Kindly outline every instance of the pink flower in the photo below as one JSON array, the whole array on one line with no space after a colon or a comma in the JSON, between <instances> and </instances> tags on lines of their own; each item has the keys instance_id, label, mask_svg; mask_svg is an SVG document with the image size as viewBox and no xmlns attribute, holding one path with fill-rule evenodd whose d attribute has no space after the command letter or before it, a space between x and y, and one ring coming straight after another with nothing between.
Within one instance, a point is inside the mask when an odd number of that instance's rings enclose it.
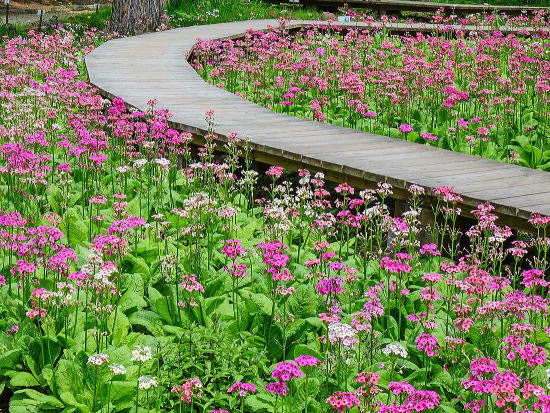
<instances>
[{"instance_id":1,"label":"pink flower","mask_svg":"<svg viewBox=\"0 0 550 413\"><path fill-rule=\"evenodd\" d=\"M185 381L184 384L172 387L171 392L173 393L177 393L181 401L185 403L191 403L193 396L195 396L200 399L202 396L201 390L203 386L201 381L197 378L192 378Z\"/></svg>"},{"instance_id":2,"label":"pink flower","mask_svg":"<svg viewBox=\"0 0 550 413\"><path fill-rule=\"evenodd\" d=\"M338 193L349 194L353 195L354 193L354 188L345 182L340 184L334 190Z\"/></svg>"},{"instance_id":3,"label":"pink flower","mask_svg":"<svg viewBox=\"0 0 550 413\"><path fill-rule=\"evenodd\" d=\"M440 256L441 254L438 248L437 244L429 243L431 244L423 244L420 249L419 252L424 255Z\"/></svg>"},{"instance_id":4,"label":"pink flower","mask_svg":"<svg viewBox=\"0 0 550 413\"><path fill-rule=\"evenodd\" d=\"M338 412L343 412L347 409L350 409L361 404L360 400L355 393L347 392L340 392L336 391L325 401L330 405L330 407Z\"/></svg>"},{"instance_id":5,"label":"pink flower","mask_svg":"<svg viewBox=\"0 0 550 413\"><path fill-rule=\"evenodd\" d=\"M182 276L182 280L179 285L179 287L189 292L196 291L202 293L204 292L204 288L201 283L196 280L197 275L193 274L183 274Z\"/></svg>"},{"instance_id":6,"label":"pink flower","mask_svg":"<svg viewBox=\"0 0 550 413\"><path fill-rule=\"evenodd\" d=\"M247 278L248 276L247 269L248 267L244 264L242 264L234 262L235 263L232 263L230 267L225 267L225 268L233 278Z\"/></svg>"},{"instance_id":7,"label":"pink flower","mask_svg":"<svg viewBox=\"0 0 550 413\"><path fill-rule=\"evenodd\" d=\"M439 137L435 135L431 134L427 132L424 132L420 134L420 136L429 141L438 141L439 139Z\"/></svg>"},{"instance_id":8,"label":"pink flower","mask_svg":"<svg viewBox=\"0 0 550 413\"><path fill-rule=\"evenodd\" d=\"M299 355L295 360L296 364L303 367L306 366L317 366L320 362L316 357L308 355Z\"/></svg>"},{"instance_id":9,"label":"pink flower","mask_svg":"<svg viewBox=\"0 0 550 413\"><path fill-rule=\"evenodd\" d=\"M274 393L277 395L286 396L287 392L287 386L285 382L276 382L272 383L268 383L265 388L267 392Z\"/></svg>"},{"instance_id":10,"label":"pink flower","mask_svg":"<svg viewBox=\"0 0 550 413\"><path fill-rule=\"evenodd\" d=\"M245 255L245 251L241 244L240 240L233 239L229 239L224 241L224 245L222 248L222 252L226 257L234 259L241 257Z\"/></svg>"},{"instance_id":11,"label":"pink flower","mask_svg":"<svg viewBox=\"0 0 550 413\"><path fill-rule=\"evenodd\" d=\"M479 127L476 132L479 135L484 136L488 136L490 132L488 128L486 127Z\"/></svg>"},{"instance_id":12,"label":"pink flower","mask_svg":"<svg viewBox=\"0 0 550 413\"><path fill-rule=\"evenodd\" d=\"M317 291L322 295L333 294L340 294L344 292L341 286L343 282L343 279L339 277L332 277L325 280L320 280L316 287Z\"/></svg>"},{"instance_id":13,"label":"pink flower","mask_svg":"<svg viewBox=\"0 0 550 413\"><path fill-rule=\"evenodd\" d=\"M227 391L227 393L232 393L236 392L239 397L245 397L250 393L254 393L258 390L254 384L241 382L235 382L237 383L233 383Z\"/></svg>"},{"instance_id":14,"label":"pink flower","mask_svg":"<svg viewBox=\"0 0 550 413\"><path fill-rule=\"evenodd\" d=\"M399 126L398 129L400 131L403 133L409 133L414 131L412 125L408 124L403 124Z\"/></svg>"},{"instance_id":15,"label":"pink flower","mask_svg":"<svg viewBox=\"0 0 550 413\"><path fill-rule=\"evenodd\" d=\"M282 175L284 170L282 167L278 166L271 166L266 173L266 175L271 176L275 178L280 178Z\"/></svg>"},{"instance_id":16,"label":"pink flower","mask_svg":"<svg viewBox=\"0 0 550 413\"><path fill-rule=\"evenodd\" d=\"M432 357L438 354L439 347L437 338L435 336L428 334L422 334L417 336L415 340L417 344L417 349L425 353L428 357Z\"/></svg>"},{"instance_id":17,"label":"pink flower","mask_svg":"<svg viewBox=\"0 0 550 413\"><path fill-rule=\"evenodd\" d=\"M296 377L304 377L303 373L301 372L297 363L293 361L287 362L281 362L276 365L272 373L272 377L280 381L285 382L290 380Z\"/></svg>"}]
</instances>

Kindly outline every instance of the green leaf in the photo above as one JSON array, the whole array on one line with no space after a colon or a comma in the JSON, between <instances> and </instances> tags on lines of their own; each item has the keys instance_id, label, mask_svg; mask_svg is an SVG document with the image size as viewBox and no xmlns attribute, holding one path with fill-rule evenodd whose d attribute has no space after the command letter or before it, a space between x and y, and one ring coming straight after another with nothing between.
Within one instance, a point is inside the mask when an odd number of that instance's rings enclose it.
<instances>
[{"instance_id":1,"label":"green leaf","mask_svg":"<svg viewBox=\"0 0 550 413\"><path fill-rule=\"evenodd\" d=\"M265 412L270 412L273 410L273 406L274 402L273 398L265 395L253 395L246 398L245 404L251 409L251 411L260 413Z\"/></svg>"},{"instance_id":2,"label":"green leaf","mask_svg":"<svg viewBox=\"0 0 550 413\"><path fill-rule=\"evenodd\" d=\"M227 302L227 297L225 296L220 296L216 297L210 297L205 299L203 304L204 310L207 314L211 314L215 312L226 300Z\"/></svg>"},{"instance_id":3,"label":"green leaf","mask_svg":"<svg viewBox=\"0 0 550 413\"><path fill-rule=\"evenodd\" d=\"M308 398L310 399L315 397L318 393L320 388L320 381L315 378L308 378L307 380L304 378L300 378L298 382L298 391L296 397L304 401Z\"/></svg>"},{"instance_id":4,"label":"green leaf","mask_svg":"<svg viewBox=\"0 0 550 413\"><path fill-rule=\"evenodd\" d=\"M147 304L143 297L144 295L144 283L142 277L138 274L128 274L125 276L125 280L123 288L126 290L123 294L119 301L118 306L119 310L126 311L132 308L140 309L146 307Z\"/></svg>"},{"instance_id":5,"label":"green leaf","mask_svg":"<svg viewBox=\"0 0 550 413\"><path fill-rule=\"evenodd\" d=\"M452 391L452 389L453 381L451 376L448 371L442 369L436 374L435 374L432 380L432 383L441 387L448 391Z\"/></svg>"},{"instance_id":6,"label":"green leaf","mask_svg":"<svg viewBox=\"0 0 550 413\"><path fill-rule=\"evenodd\" d=\"M3 369L13 369L17 364L19 362L22 351L23 350L17 349L15 350L11 350L7 352L0 355L0 370Z\"/></svg>"},{"instance_id":7,"label":"green leaf","mask_svg":"<svg viewBox=\"0 0 550 413\"><path fill-rule=\"evenodd\" d=\"M399 338L398 324L394 317L390 315L389 314L387 318L388 322L387 333L389 333L390 337L394 340L398 340Z\"/></svg>"},{"instance_id":8,"label":"green leaf","mask_svg":"<svg viewBox=\"0 0 550 413\"><path fill-rule=\"evenodd\" d=\"M108 323L109 323L109 326L114 326L112 330L112 344L117 347L122 345L128 334L130 323L127 316L123 313L117 309L115 312L110 315Z\"/></svg>"},{"instance_id":9,"label":"green leaf","mask_svg":"<svg viewBox=\"0 0 550 413\"><path fill-rule=\"evenodd\" d=\"M313 356L319 359L321 361L322 357L318 350L314 349L312 345L300 344L298 344L294 347L293 352L293 357L295 358L301 355L308 355Z\"/></svg>"},{"instance_id":10,"label":"green leaf","mask_svg":"<svg viewBox=\"0 0 550 413\"><path fill-rule=\"evenodd\" d=\"M59 393L68 392L78 394L84 391L82 379L82 372L77 362L64 359L61 359L54 373L55 378L55 382Z\"/></svg>"},{"instance_id":11,"label":"green leaf","mask_svg":"<svg viewBox=\"0 0 550 413\"><path fill-rule=\"evenodd\" d=\"M46 191L46 197L48 201L50 207L52 211L59 214L61 213L61 209L58 204L57 199L61 197L59 188L55 186L49 186L47 190Z\"/></svg>"},{"instance_id":12,"label":"green leaf","mask_svg":"<svg viewBox=\"0 0 550 413\"><path fill-rule=\"evenodd\" d=\"M290 310L297 318L304 318L313 317L318 314L319 298L312 285L301 285L296 289L295 293L290 296L288 303Z\"/></svg>"},{"instance_id":13,"label":"green leaf","mask_svg":"<svg viewBox=\"0 0 550 413\"><path fill-rule=\"evenodd\" d=\"M458 413L459 411L457 410L447 402L442 402L439 407L443 412L448 413Z\"/></svg>"},{"instance_id":14,"label":"green leaf","mask_svg":"<svg viewBox=\"0 0 550 413\"><path fill-rule=\"evenodd\" d=\"M151 310L158 314L165 322L169 324L173 324L173 319L169 310L169 301L171 298L168 299L164 296L156 289L152 287L149 287L148 290L149 299Z\"/></svg>"},{"instance_id":15,"label":"green leaf","mask_svg":"<svg viewBox=\"0 0 550 413\"><path fill-rule=\"evenodd\" d=\"M41 385L34 376L28 372L17 372L11 376L10 382L10 386L17 387L33 387Z\"/></svg>"},{"instance_id":16,"label":"green leaf","mask_svg":"<svg viewBox=\"0 0 550 413\"><path fill-rule=\"evenodd\" d=\"M150 311L141 311L132 314L129 318L129 322L134 326L141 326L150 333L155 336L163 336L163 321L161 317L155 313Z\"/></svg>"},{"instance_id":17,"label":"green leaf","mask_svg":"<svg viewBox=\"0 0 550 413\"><path fill-rule=\"evenodd\" d=\"M113 381L111 391L111 401L114 401L118 405L125 401L132 401L135 395L136 386L135 382L125 381Z\"/></svg>"},{"instance_id":18,"label":"green leaf","mask_svg":"<svg viewBox=\"0 0 550 413\"><path fill-rule=\"evenodd\" d=\"M137 257L130 254L125 255L125 262L131 264L131 271L127 271L130 272L137 273L144 276L148 278L150 273L150 269L145 260L141 257Z\"/></svg>"},{"instance_id":19,"label":"green leaf","mask_svg":"<svg viewBox=\"0 0 550 413\"><path fill-rule=\"evenodd\" d=\"M73 406L78 410L75 410L81 413L87 413L91 412L91 410L88 406L77 401L75 397L72 392L61 392L59 396L62 401L67 405L69 406ZM66 410L63 411L66 412Z\"/></svg>"},{"instance_id":20,"label":"green leaf","mask_svg":"<svg viewBox=\"0 0 550 413\"><path fill-rule=\"evenodd\" d=\"M26 389L15 392L10 401L10 412L15 413L39 412L46 411L60 411L66 406L55 397L44 394L32 389Z\"/></svg>"},{"instance_id":21,"label":"green leaf","mask_svg":"<svg viewBox=\"0 0 550 413\"><path fill-rule=\"evenodd\" d=\"M242 288L239 293L240 293L241 297L246 300L246 306L250 313L256 312L260 312L267 315L271 315L272 312L273 302L270 298L265 295L261 293L254 293Z\"/></svg>"},{"instance_id":22,"label":"green leaf","mask_svg":"<svg viewBox=\"0 0 550 413\"><path fill-rule=\"evenodd\" d=\"M71 243L80 244L83 242L88 240L88 228L85 222L86 222L80 215L77 210L73 207L67 209L66 214L62 228L64 232L70 239Z\"/></svg>"}]
</instances>

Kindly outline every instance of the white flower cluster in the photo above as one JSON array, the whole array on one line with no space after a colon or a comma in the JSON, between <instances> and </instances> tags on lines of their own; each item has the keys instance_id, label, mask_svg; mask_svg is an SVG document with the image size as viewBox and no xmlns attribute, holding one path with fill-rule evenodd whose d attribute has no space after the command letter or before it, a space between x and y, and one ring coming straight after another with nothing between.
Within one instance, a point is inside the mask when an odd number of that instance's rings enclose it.
<instances>
[{"instance_id":1,"label":"white flower cluster","mask_svg":"<svg viewBox=\"0 0 550 413\"><path fill-rule=\"evenodd\" d=\"M170 161L164 158L159 158L154 160L155 163L160 166L160 168L164 171L168 171L169 169Z\"/></svg>"},{"instance_id":2,"label":"white flower cluster","mask_svg":"<svg viewBox=\"0 0 550 413\"><path fill-rule=\"evenodd\" d=\"M242 172L242 178L237 183L241 186L253 186L257 181L259 173L253 170L247 170Z\"/></svg>"},{"instance_id":3,"label":"white flower cluster","mask_svg":"<svg viewBox=\"0 0 550 413\"><path fill-rule=\"evenodd\" d=\"M356 331L353 327L347 324L336 322L329 324L328 329L328 335L330 343L335 343L340 342L346 347L350 347L357 343L358 339L355 337Z\"/></svg>"},{"instance_id":4,"label":"white flower cluster","mask_svg":"<svg viewBox=\"0 0 550 413\"><path fill-rule=\"evenodd\" d=\"M148 390L152 388L156 388L158 385L157 379L156 377L146 376L140 376L138 379L138 388L141 390Z\"/></svg>"},{"instance_id":5,"label":"white flower cluster","mask_svg":"<svg viewBox=\"0 0 550 413\"><path fill-rule=\"evenodd\" d=\"M103 365L108 364L109 360L108 355L101 353L100 353L89 356L87 363L88 364L99 366Z\"/></svg>"},{"instance_id":6,"label":"white flower cluster","mask_svg":"<svg viewBox=\"0 0 550 413\"><path fill-rule=\"evenodd\" d=\"M153 356L151 348L149 346L145 346L137 345L135 349L132 353L131 361L144 362L152 359Z\"/></svg>"},{"instance_id":7,"label":"white flower cluster","mask_svg":"<svg viewBox=\"0 0 550 413\"><path fill-rule=\"evenodd\" d=\"M135 162L133 164L133 165L135 169L140 169L144 167L148 162L148 160L144 158L133 161Z\"/></svg>"},{"instance_id":8,"label":"white flower cluster","mask_svg":"<svg viewBox=\"0 0 550 413\"><path fill-rule=\"evenodd\" d=\"M122 375L126 374L126 370L124 366L120 364L113 364L109 365L109 367L110 370L113 375Z\"/></svg>"},{"instance_id":9,"label":"white flower cluster","mask_svg":"<svg viewBox=\"0 0 550 413\"><path fill-rule=\"evenodd\" d=\"M129 172L132 169L128 166L118 166L120 167L116 167L116 169L120 174L124 174Z\"/></svg>"},{"instance_id":10,"label":"white flower cluster","mask_svg":"<svg viewBox=\"0 0 550 413\"><path fill-rule=\"evenodd\" d=\"M407 358L408 354L406 349L399 343L391 343L393 344L389 344L381 351L387 356L394 355L399 356L403 358Z\"/></svg>"}]
</instances>

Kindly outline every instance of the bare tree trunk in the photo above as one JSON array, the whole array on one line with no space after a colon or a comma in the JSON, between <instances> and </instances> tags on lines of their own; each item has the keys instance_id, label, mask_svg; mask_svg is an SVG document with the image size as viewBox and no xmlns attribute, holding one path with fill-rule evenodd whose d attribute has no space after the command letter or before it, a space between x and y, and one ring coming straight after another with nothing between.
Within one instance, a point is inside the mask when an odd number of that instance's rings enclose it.
<instances>
[{"instance_id":1,"label":"bare tree trunk","mask_svg":"<svg viewBox=\"0 0 550 413\"><path fill-rule=\"evenodd\" d=\"M113 0L111 24L110 25L111 31L115 31L122 34L138 34L149 31L153 31L158 28L161 22L161 16L163 13L163 0Z\"/></svg>"}]
</instances>

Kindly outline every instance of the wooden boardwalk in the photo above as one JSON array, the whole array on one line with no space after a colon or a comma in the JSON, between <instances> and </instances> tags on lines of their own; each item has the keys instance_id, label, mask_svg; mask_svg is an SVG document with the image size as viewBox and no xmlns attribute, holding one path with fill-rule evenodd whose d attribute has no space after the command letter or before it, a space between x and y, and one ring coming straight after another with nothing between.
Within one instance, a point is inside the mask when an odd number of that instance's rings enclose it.
<instances>
[{"instance_id":1,"label":"wooden boardwalk","mask_svg":"<svg viewBox=\"0 0 550 413\"><path fill-rule=\"evenodd\" d=\"M411 11L418 12L435 12L440 8L444 8L447 14L465 15L477 13L505 13L512 16L519 15L525 13L530 13L535 10L545 9L544 7L522 6L491 5L485 4L462 4L425 1L407 0L268 0L274 3L297 3L309 6L314 6L331 9L343 7L346 3L349 7L356 8L365 8L377 10L382 14L389 12Z\"/></svg>"},{"instance_id":2,"label":"wooden boardwalk","mask_svg":"<svg viewBox=\"0 0 550 413\"><path fill-rule=\"evenodd\" d=\"M172 126L196 134L197 143L206 132L205 111L215 109L216 131L222 141L229 133L236 132L240 138L249 138L253 149L253 156L260 161L296 169L301 168L324 172L328 179L347 182L362 189L382 181L394 185L396 198L407 198L406 188L412 183L431 188L442 186L452 187L464 197L463 211L469 211L479 203L489 201L496 206L496 212L512 227L525 228L527 219L533 211L550 214L550 173L535 170L355 130L276 113L207 83L199 76L186 60L197 39L235 37L250 28L258 30L277 25L275 20L260 20L189 27L109 41L85 57L90 80L104 95L111 97L120 96L132 106L144 110L149 99L156 98L159 102L157 107L166 108L173 114ZM301 26L305 22L291 22L294 27Z\"/></svg>"}]
</instances>

